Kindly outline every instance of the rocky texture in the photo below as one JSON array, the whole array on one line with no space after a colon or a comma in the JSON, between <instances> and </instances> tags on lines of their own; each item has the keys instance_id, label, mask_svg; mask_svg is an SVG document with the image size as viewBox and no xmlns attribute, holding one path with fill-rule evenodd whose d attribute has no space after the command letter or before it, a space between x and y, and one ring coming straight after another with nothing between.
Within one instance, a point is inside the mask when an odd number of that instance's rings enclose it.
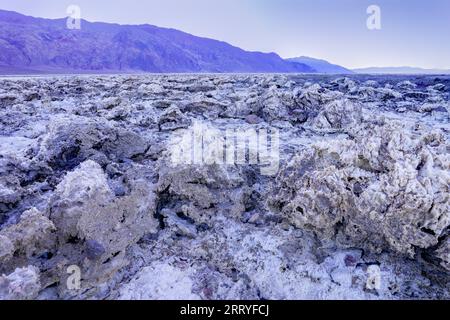
<instances>
[{"instance_id":1,"label":"rocky texture","mask_svg":"<svg viewBox=\"0 0 450 320\"><path fill-rule=\"evenodd\" d=\"M32 257L35 253L39 253L45 249L50 249L52 244L51 233L56 230L53 222L46 217L40 212L34 208L33 208L22 213L20 220L17 224L12 225L0 230L0 234L2 238L2 242L5 246L4 253L4 260L7 260L12 257L12 254L23 255L28 258ZM9 252L11 254L5 254Z\"/></svg>"},{"instance_id":2,"label":"rocky texture","mask_svg":"<svg viewBox=\"0 0 450 320\"><path fill-rule=\"evenodd\" d=\"M162 75L158 76L106 76L39 78L0 78L0 299L415 299L446 299L450 298L449 235L450 216L449 95L450 78L446 77L406 77L247 75ZM180 139L199 126L215 134L203 136L196 134L189 138L206 146L216 146L228 141L224 133L263 130L279 132L279 170L266 176L259 162L250 163L251 151L237 162L226 163L215 153L205 155L201 162L173 163L174 155L186 146ZM77 269L80 273L80 288L70 286L76 283Z\"/></svg>"},{"instance_id":3,"label":"rocky texture","mask_svg":"<svg viewBox=\"0 0 450 320\"><path fill-rule=\"evenodd\" d=\"M189 270L179 270L168 264L156 263L156 264L142 269L133 281L132 283L124 285L120 291L120 298L123 300L200 300L200 296L192 293L193 282ZM160 275L155 279L154 275Z\"/></svg>"},{"instance_id":4,"label":"rocky texture","mask_svg":"<svg viewBox=\"0 0 450 320\"><path fill-rule=\"evenodd\" d=\"M417 248L427 249L436 246L447 233L450 222L449 191L450 182L448 145L442 133L432 132L422 134L407 132L403 124L394 122L374 125L370 124L353 133L354 127L346 127L349 132L354 138L350 140L340 138L313 144L311 149L292 159L277 178L276 196L273 205L294 224L300 227L310 227L322 236L331 238L339 232L338 238L352 247L355 243L379 252L384 249L391 249L414 257ZM361 131L368 134L361 135Z\"/></svg>"},{"instance_id":5,"label":"rocky texture","mask_svg":"<svg viewBox=\"0 0 450 320\"><path fill-rule=\"evenodd\" d=\"M14 272L7 276L0 276L0 296L2 299L13 300L29 300L37 298L38 294L41 289L41 285L39 279L39 269L33 266L28 267L16 269Z\"/></svg>"}]
</instances>

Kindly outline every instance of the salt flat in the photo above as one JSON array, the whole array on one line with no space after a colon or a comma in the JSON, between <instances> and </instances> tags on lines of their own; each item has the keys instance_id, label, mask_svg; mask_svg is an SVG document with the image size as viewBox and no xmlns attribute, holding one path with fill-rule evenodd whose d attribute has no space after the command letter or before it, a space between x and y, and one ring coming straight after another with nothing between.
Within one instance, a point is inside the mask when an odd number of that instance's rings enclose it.
<instances>
[{"instance_id":1,"label":"salt flat","mask_svg":"<svg viewBox=\"0 0 450 320\"><path fill-rule=\"evenodd\" d=\"M16 77L0 79L0 275L0 298L84 299L410 299L449 299L450 241L450 207L449 98L450 76L355 76L259 74L195 74L173 75L131 75ZM225 146L224 155L232 147L237 156L224 157L217 146ZM70 266L79 267L79 287L75 273L67 272ZM276 162L275 171L260 170ZM180 150L194 158L179 158Z\"/></svg>"}]
</instances>

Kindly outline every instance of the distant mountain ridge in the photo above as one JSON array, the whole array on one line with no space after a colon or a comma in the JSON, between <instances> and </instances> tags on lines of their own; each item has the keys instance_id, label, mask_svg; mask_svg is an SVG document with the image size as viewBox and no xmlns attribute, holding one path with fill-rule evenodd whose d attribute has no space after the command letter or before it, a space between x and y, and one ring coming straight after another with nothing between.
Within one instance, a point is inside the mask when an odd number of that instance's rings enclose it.
<instances>
[{"instance_id":1,"label":"distant mountain ridge","mask_svg":"<svg viewBox=\"0 0 450 320\"><path fill-rule=\"evenodd\" d=\"M404 66L406 67L373 67L365 68L353 69L354 72L360 74L450 74L450 70L429 69L410 67Z\"/></svg>"},{"instance_id":2,"label":"distant mountain ridge","mask_svg":"<svg viewBox=\"0 0 450 320\"><path fill-rule=\"evenodd\" d=\"M123 25L108 23L82 21L81 30L69 30L66 26L66 19L51 19L37 18L10 11L0 10L0 74L79 73L138 73L142 72L161 73L287 73L370 74L450 74L450 70L434 70L409 67L367 68L351 70L324 60L307 57L290 58L285 60L275 53L250 52L221 41L199 37L174 29L162 28L151 25Z\"/></svg>"},{"instance_id":3,"label":"distant mountain ridge","mask_svg":"<svg viewBox=\"0 0 450 320\"><path fill-rule=\"evenodd\" d=\"M272 73L310 73L316 70L305 64L287 62L274 53L249 52L221 41L198 37L176 30L147 25L123 25L104 23L93 23L83 20L81 24L81 30L69 30L66 26L66 19L50 19L36 18L9 11L0 10L0 72L7 73L28 73L55 73L88 72L98 73L107 72L200 72L220 73L225 72Z\"/></svg>"},{"instance_id":4,"label":"distant mountain ridge","mask_svg":"<svg viewBox=\"0 0 450 320\"><path fill-rule=\"evenodd\" d=\"M318 73L339 74L353 74L354 72L341 66L335 64L331 64L331 63L325 60L317 59L309 57L303 56L299 57L286 59L287 61L295 63L300 63L305 64L311 67L317 71Z\"/></svg>"}]
</instances>

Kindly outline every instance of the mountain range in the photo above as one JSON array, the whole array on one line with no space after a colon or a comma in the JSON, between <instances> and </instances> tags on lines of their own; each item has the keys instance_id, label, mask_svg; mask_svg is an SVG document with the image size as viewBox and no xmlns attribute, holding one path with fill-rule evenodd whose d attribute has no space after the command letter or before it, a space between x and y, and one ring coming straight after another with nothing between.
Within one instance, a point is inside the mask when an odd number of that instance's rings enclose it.
<instances>
[{"instance_id":1,"label":"mountain range","mask_svg":"<svg viewBox=\"0 0 450 320\"><path fill-rule=\"evenodd\" d=\"M176 30L147 25L123 25L104 23L93 23L82 20L80 29L71 30L66 27L66 19L48 19L36 18L9 11L0 10L0 72L9 73L34 73L111 72L200 72L220 73L225 72L265 72L295 73L316 72L313 68L305 64L286 61L274 53L249 52L221 41L198 37Z\"/></svg>"},{"instance_id":2,"label":"mountain range","mask_svg":"<svg viewBox=\"0 0 450 320\"><path fill-rule=\"evenodd\" d=\"M371 68L350 70L323 60L303 56L295 58L283 59L278 54L246 51L222 41L195 36L175 29L163 28L147 24L143 25L123 25L108 23L81 21L81 29L67 29L67 19L51 19L37 18L10 11L0 10L0 74L99 73L315 73L348 74L356 73L379 74L407 73L411 74L428 73L450 73L450 70L431 70L407 67L391 68Z\"/></svg>"},{"instance_id":3,"label":"mountain range","mask_svg":"<svg viewBox=\"0 0 450 320\"><path fill-rule=\"evenodd\" d=\"M406 67L371 67L367 68L353 69L354 73L365 74L450 74L450 70L430 69L418 68L414 67L410 67L404 66Z\"/></svg>"},{"instance_id":4,"label":"mountain range","mask_svg":"<svg viewBox=\"0 0 450 320\"><path fill-rule=\"evenodd\" d=\"M327 61L319 59L317 59L309 57L302 56L302 57L286 59L286 60L291 62L305 64L311 67L316 70L316 72L320 73L341 74L350 74L354 73L353 71L338 65L332 64Z\"/></svg>"}]
</instances>

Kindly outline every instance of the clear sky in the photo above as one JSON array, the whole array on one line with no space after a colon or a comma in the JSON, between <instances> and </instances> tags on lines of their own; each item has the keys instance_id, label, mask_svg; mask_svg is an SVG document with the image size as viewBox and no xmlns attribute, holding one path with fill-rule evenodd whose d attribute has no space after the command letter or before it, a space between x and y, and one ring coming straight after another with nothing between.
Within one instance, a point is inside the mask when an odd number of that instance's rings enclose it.
<instances>
[{"instance_id":1,"label":"clear sky","mask_svg":"<svg viewBox=\"0 0 450 320\"><path fill-rule=\"evenodd\" d=\"M66 8L73 3L81 8L82 18L91 21L100 21L127 24L150 24L178 29L196 35L222 40L247 50L279 53L284 58L304 55L324 59L351 68L375 66L412 66L416 67L450 69L450 0L0 0L0 9L11 10L38 17L59 18L66 16ZM381 9L382 30L369 30L366 25L368 5L378 5Z\"/></svg>"}]
</instances>

